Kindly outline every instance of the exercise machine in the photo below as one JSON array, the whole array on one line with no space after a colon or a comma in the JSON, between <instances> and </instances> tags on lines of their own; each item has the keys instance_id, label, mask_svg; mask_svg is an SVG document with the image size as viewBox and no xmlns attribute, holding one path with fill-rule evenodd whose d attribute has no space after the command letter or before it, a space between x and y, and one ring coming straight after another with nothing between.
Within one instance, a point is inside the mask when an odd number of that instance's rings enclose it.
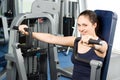
<instances>
[{"instance_id":1,"label":"exercise machine","mask_svg":"<svg viewBox=\"0 0 120 80\"><path fill-rule=\"evenodd\" d=\"M4 79L6 76L6 68L7 62L5 58L5 54L8 53L8 49L9 35L9 26L11 22L11 19L14 17L10 14L12 14L12 11L8 10L13 7L13 5L11 6L12 5L9 6L7 2L7 0L0 0L0 80Z\"/></svg>"},{"instance_id":2,"label":"exercise machine","mask_svg":"<svg viewBox=\"0 0 120 80\"><path fill-rule=\"evenodd\" d=\"M4 56L7 52L7 50L6 51L3 49L7 49L8 44L9 38L8 29L7 18L4 16L0 16L0 51L1 49L0 54L0 69L1 67L0 75L0 79L4 78L6 73L6 67L7 61L5 60L5 56Z\"/></svg>"},{"instance_id":3,"label":"exercise machine","mask_svg":"<svg viewBox=\"0 0 120 80\"><path fill-rule=\"evenodd\" d=\"M42 68L43 72L45 75L45 77L43 79L41 76L37 79L46 80L47 78L47 63L49 63L50 72L50 76L51 80L56 80L57 78L57 70L55 70L57 66L55 65L58 63L55 56L58 56L54 54L57 53L57 48L53 45L39 42L35 40L32 40L33 42L30 41L30 43L34 46L30 47L28 45L26 46L30 48L23 47L25 48L21 48L20 45L23 44L28 44L30 38L23 38L23 34L22 36L17 30L13 30L16 29L13 27L18 27L20 24L27 23L28 26L30 26L29 28L34 31L39 32L41 29L40 25L44 25L43 24L47 25L42 27L43 29L44 27L43 32L45 32L53 34L57 33L55 28L56 24L55 23L56 20L55 15L56 17L59 9L59 8L58 4L55 2L43 1L35 0L37 1L33 2L31 13L24 13L19 15L14 18L10 27L10 34L9 47L8 54L5 56L8 61L7 66L7 79L12 80L31 80L29 79L35 80L35 77L39 76L39 75L40 74L34 74L36 73L35 70L37 71L35 68L33 71L33 66L34 68L37 67L42 66L42 63L41 66L38 62L37 64L37 61L42 61L40 62L43 63L44 66ZM31 51L35 52L33 51L36 50L39 52L37 53L43 53L40 51L45 50L46 54L44 52L43 55L45 54L45 59L39 60L41 57L38 60L38 58L40 54L32 55L23 56L26 52L26 54L29 53L30 55ZM45 23L39 23L39 19L42 18L45 20ZM34 64L28 65L28 63L33 63L35 61L36 64ZM48 7L46 8L44 10L44 7ZM26 39L27 39L27 41L23 41ZM37 58L37 60L36 62L35 58ZM36 69L41 69L39 68L38 68ZM29 52L30 50L30 54ZM48 62L47 60L48 58ZM34 23L36 24L33 24ZM32 59L34 60L31 60ZM45 63L44 61L45 60Z\"/></svg>"}]
</instances>

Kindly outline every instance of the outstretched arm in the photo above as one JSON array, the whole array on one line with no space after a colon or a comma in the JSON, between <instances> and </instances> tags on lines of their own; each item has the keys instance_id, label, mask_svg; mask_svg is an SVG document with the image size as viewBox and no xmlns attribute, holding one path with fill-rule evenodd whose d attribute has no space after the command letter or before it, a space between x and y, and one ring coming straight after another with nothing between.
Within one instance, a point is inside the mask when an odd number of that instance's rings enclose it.
<instances>
[{"instance_id":1,"label":"outstretched arm","mask_svg":"<svg viewBox=\"0 0 120 80\"><path fill-rule=\"evenodd\" d=\"M40 33L36 32L32 32L32 37L38 40L48 43L60 45L67 46L73 46L74 44L75 37L71 36L65 37L61 36L57 36L50 34L46 33L42 33L38 32ZM28 28L28 26L26 25L20 25L19 28L19 30L22 34L29 35L28 32L25 31L24 28Z\"/></svg>"}]
</instances>

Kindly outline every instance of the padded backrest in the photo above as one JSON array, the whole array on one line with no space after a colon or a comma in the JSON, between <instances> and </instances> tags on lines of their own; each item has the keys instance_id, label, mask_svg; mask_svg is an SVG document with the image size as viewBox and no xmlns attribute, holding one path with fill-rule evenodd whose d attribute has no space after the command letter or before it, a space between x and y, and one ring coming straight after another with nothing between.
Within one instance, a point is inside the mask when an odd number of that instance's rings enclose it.
<instances>
[{"instance_id":1,"label":"padded backrest","mask_svg":"<svg viewBox=\"0 0 120 80\"><path fill-rule=\"evenodd\" d=\"M117 14L111 11L106 10L108 11L104 10L95 10L96 13L98 17L100 24L100 28L101 36L106 42L107 40L108 45L108 49L107 54L104 61L101 73L101 80L106 80L106 78L108 70L109 63L112 47L113 45L114 35L116 27L117 18Z\"/></svg>"}]
</instances>

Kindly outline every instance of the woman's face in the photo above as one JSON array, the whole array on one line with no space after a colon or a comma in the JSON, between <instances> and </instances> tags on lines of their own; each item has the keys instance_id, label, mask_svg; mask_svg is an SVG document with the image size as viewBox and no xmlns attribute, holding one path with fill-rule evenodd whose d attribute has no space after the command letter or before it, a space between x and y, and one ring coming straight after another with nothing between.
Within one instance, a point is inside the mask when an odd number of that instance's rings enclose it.
<instances>
[{"instance_id":1,"label":"woman's face","mask_svg":"<svg viewBox=\"0 0 120 80\"><path fill-rule=\"evenodd\" d=\"M81 15L81 17L80 15L77 22L78 30L79 31L81 35L94 35L95 33L96 22L95 24L93 24L91 23L88 16Z\"/></svg>"}]
</instances>

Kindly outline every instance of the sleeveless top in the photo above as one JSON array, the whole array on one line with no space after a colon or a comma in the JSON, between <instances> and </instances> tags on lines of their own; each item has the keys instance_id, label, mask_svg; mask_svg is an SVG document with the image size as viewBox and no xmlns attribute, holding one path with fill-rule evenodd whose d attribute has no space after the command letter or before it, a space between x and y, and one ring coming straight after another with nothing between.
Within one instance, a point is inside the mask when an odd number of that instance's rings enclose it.
<instances>
[{"instance_id":1,"label":"sleeveless top","mask_svg":"<svg viewBox=\"0 0 120 80\"><path fill-rule=\"evenodd\" d=\"M81 61L76 60L74 56L74 53L71 58L73 65L74 63L73 73L72 80L90 80L90 75L91 69L89 64ZM94 48L91 48L89 51L84 54L82 54L78 53L78 57L83 58L81 59L93 60L91 59L102 61L103 63L104 59L104 58L97 56L94 50Z\"/></svg>"}]
</instances>

